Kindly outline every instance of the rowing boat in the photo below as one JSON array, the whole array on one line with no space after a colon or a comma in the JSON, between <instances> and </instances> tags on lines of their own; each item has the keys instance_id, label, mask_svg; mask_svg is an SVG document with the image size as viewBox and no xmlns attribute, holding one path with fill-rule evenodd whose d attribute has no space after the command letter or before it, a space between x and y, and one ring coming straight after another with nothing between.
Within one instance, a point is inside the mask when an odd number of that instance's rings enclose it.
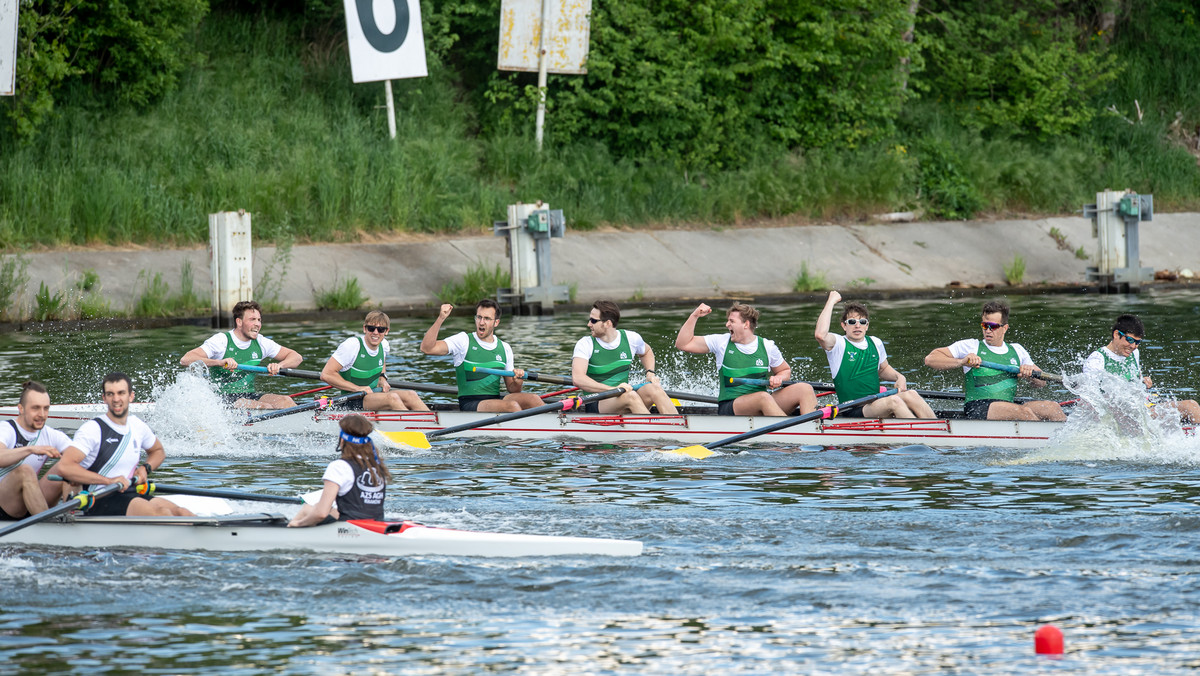
<instances>
[{"instance_id":1,"label":"rowing boat","mask_svg":"<svg viewBox=\"0 0 1200 676\"><path fill-rule=\"evenodd\" d=\"M335 554L395 557L412 556L467 556L504 557L601 555L610 556L639 556L643 547L641 542L629 540L469 531L427 526L407 521L391 522L360 520L333 523L305 528L286 528L288 519L281 514L259 513L196 517L68 517L64 520L38 523L6 535L0 543L75 548L146 548L166 550L250 551L291 550Z\"/></svg>"},{"instance_id":2,"label":"rowing boat","mask_svg":"<svg viewBox=\"0 0 1200 676\"><path fill-rule=\"evenodd\" d=\"M760 416L717 416L714 407L682 407L680 415L653 415L565 413L547 413L466 431L446 439L565 440L593 443L692 445L719 440L778 422L779 418ZM993 447L1022 449L1041 448L1064 424L1051 422L973 420L951 417L928 420L836 417L797 425L761 436L755 443L794 446L924 445L934 448L966 448ZM364 412L382 433L419 431L426 433L446 427L485 420L496 414L460 411L447 405L436 405L428 412ZM246 431L276 434L323 432L337 434L337 421L350 413L330 410L278 418L245 427ZM49 423L67 432L102 412L101 405L55 405ZM134 412L154 423L152 404L134 402ZM0 421L16 416L15 406L0 408Z\"/></svg>"}]
</instances>

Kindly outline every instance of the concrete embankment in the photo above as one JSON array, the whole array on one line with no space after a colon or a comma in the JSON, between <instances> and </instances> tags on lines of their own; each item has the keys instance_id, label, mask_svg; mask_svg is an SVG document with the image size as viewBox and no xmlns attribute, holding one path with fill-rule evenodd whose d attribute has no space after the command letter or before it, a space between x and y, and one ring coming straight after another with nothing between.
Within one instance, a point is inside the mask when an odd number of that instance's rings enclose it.
<instances>
[{"instance_id":1,"label":"concrete embankment","mask_svg":"<svg viewBox=\"0 0 1200 676\"><path fill-rule=\"evenodd\" d=\"M579 304L603 297L621 301L776 296L790 294L803 264L811 275L822 275L832 287L864 294L883 292L929 292L941 289L1006 285L1004 269L1018 255L1025 261L1024 284L1045 291L1087 287L1086 267L1095 263L1076 257L1077 248L1094 258L1097 246L1089 221L1079 216L1030 220L634 230L572 231L552 243L554 282L574 286ZM504 240L489 233L475 236L417 237L392 242L295 246L286 269L276 263L274 275L285 274L282 284L272 278L280 301L296 313L314 309L314 289L330 288L350 276L356 277L372 305L396 312L422 311L435 306L442 286L459 281L473 265L508 267ZM157 273L177 291L185 262L192 266L196 289L207 299L211 282L206 248L179 250L127 249L53 251L30 253L28 303L43 280L51 290L69 286L82 270L97 272L105 294L114 308L129 308ZM1153 221L1141 224L1141 265L1160 270L1200 269L1200 213L1156 214ZM254 278L262 290L261 276L277 253L271 246L255 250Z\"/></svg>"}]
</instances>

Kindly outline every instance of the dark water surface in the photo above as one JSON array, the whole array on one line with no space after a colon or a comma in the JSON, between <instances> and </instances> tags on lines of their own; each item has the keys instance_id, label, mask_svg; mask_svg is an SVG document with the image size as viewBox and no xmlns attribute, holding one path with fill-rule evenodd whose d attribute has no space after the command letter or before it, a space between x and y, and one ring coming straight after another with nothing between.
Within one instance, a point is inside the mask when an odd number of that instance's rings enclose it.
<instances>
[{"instance_id":1,"label":"dark water surface","mask_svg":"<svg viewBox=\"0 0 1200 676\"><path fill-rule=\"evenodd\" d=\"M295 553L217 553L0 547L0 661L6 672L437 673L997 673L1022 671L1121 674L1192 672L1200 666L1200 443L1169 432L1130 442L1079 426L1072 437L1035 451L904 448L753 448L699 462L661 454L647 446L439 441L430 452L389 454L396 481L388 494L388 514L452 527L641 539L647 552L639 558L568 557L515 560L424 557L403 560L319 557ZM247 434L178 375L177 359L211 332L182 326L164 331L0 335L0 401L14 402L19 380L33 375L50 383L56 402L92 399L98 378L113 367L134 373L140 392L187 412L152 419L169 452L159 481L282 493L312 490L333 453L333 440L318 436L264 437ZM1010 340L1023 343L1046 371L1071 372L1077 359L1104 343L1115 314L1137 311L1148 324L1143 361L1163 389L1193 397L1200 354L1200 294L1176 293L1135 297L1015 297ZM978 301L874 303L871 332L881 337L912 384L932 389L959 389L961 378L919 366L932 348L978 334ZM573 343L586 330L583 316L506 319L500 329L525 367L566 375ZM688 308L630 311L622 326L641 331L659 354L659 371L670 387L714 393L712 360L675 353L672 339ZM777 341L801 378L828 379L824 359L811 336L819 306L765 308L760 333ZM411 381L453 383L449 365L417 354L426 319L393 322L394 374ZM307 355L303 368L315 370L354 325L316 322L270 325L266 333ZM1046 622L1065 632L1067 655L1055 661L1033 656L1032 632ZM271 378L263 389L297 392L309 383ZM702 321L701 332L721 332L717 316ZM466 309L450 328L469 329Z\"/></svg>"}]
</instances>

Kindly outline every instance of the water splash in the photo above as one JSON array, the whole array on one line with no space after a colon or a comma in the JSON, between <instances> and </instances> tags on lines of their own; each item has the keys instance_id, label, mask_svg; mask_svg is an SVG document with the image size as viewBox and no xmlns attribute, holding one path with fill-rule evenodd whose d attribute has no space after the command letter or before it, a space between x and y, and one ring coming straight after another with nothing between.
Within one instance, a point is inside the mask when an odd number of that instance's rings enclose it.
<instances>
[{"instance_id":1,"label":"water splash","mask_svg":"<svg viewBox=\"0 0 1200 676\"><path fill-rule=\"evenodd\" d=\"M155 385L151 394L156 406L144 417L158 436L171 444L171 452L181 449L201 449L200 454L219 454L224 450L235 448L243 445L239 435L245 413L228 409L214 389L203 371L189 369L178 374L172 382Z\"/></svg>"}]
</instances>

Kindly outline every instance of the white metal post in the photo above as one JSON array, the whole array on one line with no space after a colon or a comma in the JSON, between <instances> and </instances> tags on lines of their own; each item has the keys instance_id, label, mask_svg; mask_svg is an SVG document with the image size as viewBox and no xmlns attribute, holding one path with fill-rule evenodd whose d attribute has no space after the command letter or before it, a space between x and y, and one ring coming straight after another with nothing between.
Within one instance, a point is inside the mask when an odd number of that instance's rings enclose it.
<instances>
[{"instance_id":1,"label":"white metal post","mask_svg":"<svg viewBox=\"0 0 1200 676\"><path fill-rule=\"evenodd\" d=\"M538 106L536 116L536 145L538 153L543 149L543 134L547 95L547 67L548 55L547 48L550 23L550 15L552 4L551 0L542 0L541 23L539 33L538 66Z\"/></svg>"},{"instance_id":2,"label":"white metal post","mask_svg":"<svg viewBox=\"0 0 1200 676\"><path fill-rule=\"evenodd\" d=\"M385 80L386 108L387 108L389 137L394 140L396 137L396 123L394 103L392 86L390 80Z\"/></svg>"},{"instance_id":3,"label":"white metal post","mask_svg":"<svg viewBox=\"0 0 1200 676\"><path fill-rule=\"evenodd\" d=\"M234 305L241 300L253 299L252 277L251 215L243 210L235 212L222 212L209 215L210 243L210 262L212 277L212 316L215 327L228 325Z\"/></svg>"}]
</instances>

